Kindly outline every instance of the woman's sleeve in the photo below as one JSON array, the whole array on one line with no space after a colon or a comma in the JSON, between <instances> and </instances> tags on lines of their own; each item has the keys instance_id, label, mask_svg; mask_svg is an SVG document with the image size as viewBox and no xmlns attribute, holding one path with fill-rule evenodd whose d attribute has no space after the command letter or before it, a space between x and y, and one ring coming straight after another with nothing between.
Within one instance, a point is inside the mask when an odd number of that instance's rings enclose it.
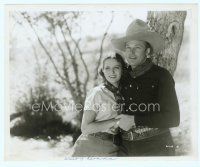
<instances>
[{"instance_id":1,"label":"woman's sleeve","mask_svg":"<svg viewBox=\"0 0 200 167\"><path fill-rule=\"evenodd\" d=\"M94 89L92 89L86 98L84 106L84 111L86 110L90 110L95 111L96 114L99 110L100 106L100 96L101 98L100 94L99 89L98 91L95 87Z\"/></svg>"}]
</instances>

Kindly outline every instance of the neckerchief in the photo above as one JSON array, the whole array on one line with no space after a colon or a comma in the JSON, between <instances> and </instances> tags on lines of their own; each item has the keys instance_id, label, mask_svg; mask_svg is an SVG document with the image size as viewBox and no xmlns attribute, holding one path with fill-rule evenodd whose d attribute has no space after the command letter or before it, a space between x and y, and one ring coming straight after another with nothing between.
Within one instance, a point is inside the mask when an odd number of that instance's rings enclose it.
<instances>
[{"instance_id":1,"label":"neckerchief","mask_svg":"<svg viewBox=\"0 0 200 167\"><path fill-rule=\"evenodd\" d=\"M128 67L129 75L130 73L131 77L135 78L143 74L150 69L153 65L153 64L150 58L147 58L145 62L142 64L133 69L132 70L131 66Z\"/></svg>"},{"instance_id":2,"label":"neckerchief","mask_svg":"<svg viewBox=\"0 0 200 167\"><path fill-rule=\"evenodd\" d=\"M114 94L115 100L118 106L120 106L120 111L118 111L118 114L121 114L122 113L121 106L123 102L123 98L121 94L121 90L119 86L119 88L114 86L110 83L107 81L105 81L104 84L105 87Z\"/></svg>"},{"instance_id":3,"label":"neckerchief","mask_svg":"<svg viewBox=\"0 0 200 167\"><path fill-rule=\"evenodd\" d=\"M118 114L124 113L123 112L122 104L123 102L123 98L120 91L121 90L119 85L119 88L118 88L114 86L110 83L107 81L105 81L104 84L105 87L114 94L115 99L117 104L119 107ZM117 129L117 133L115 136L114 134L113 143L116 145L120 146L122 144L122 140L120 128Z\"/></svg>"}]
</instances>

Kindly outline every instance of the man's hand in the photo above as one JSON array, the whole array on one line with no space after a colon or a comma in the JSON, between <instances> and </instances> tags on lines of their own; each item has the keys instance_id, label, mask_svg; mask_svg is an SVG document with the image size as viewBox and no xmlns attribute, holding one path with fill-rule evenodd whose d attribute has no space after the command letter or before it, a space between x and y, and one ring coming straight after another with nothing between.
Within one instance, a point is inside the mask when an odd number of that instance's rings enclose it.
<instances>
[{"instance_id":1,"label":"man's hand","mask_svg":"<svg viewBox=\"0 0 200 167\"><path fill-rule=\"evenodd\" d=\"M119 119L120 117L119 123L118 121L118 126L122 129L126 131L130 130L133 126L135 126L134 116L133 115L129 115L121 114L116 117L115 118L115 119Z\"/></svg>"}]
</instances>

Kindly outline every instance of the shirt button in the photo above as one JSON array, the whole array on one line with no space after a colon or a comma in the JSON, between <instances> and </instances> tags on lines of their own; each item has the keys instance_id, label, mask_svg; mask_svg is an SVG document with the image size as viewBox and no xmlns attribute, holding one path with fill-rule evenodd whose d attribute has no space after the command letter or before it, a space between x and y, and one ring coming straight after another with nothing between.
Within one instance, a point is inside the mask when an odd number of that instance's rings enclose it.
<instances>
[{"instance_id":1,"label":"shirt button","mask_svg":"<svg viewBox=\"0 0 200 167\"><path fill-rule=\"evenodd\" d=\"M130 86L131 87L132 87L131 83Z\"/></svg>"}]
</instances>

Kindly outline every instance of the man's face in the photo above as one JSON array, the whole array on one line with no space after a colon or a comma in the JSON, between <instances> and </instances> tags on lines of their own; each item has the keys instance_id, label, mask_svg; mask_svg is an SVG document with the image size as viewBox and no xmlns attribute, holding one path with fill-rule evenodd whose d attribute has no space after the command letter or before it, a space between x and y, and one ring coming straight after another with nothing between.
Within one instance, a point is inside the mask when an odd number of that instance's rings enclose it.
<instances>
[{"instance_id":1,"label":"man's face","mask_svg":"<svg viewBox=\"0 0 200 167\"><path fill-rule=\"evenodd\" d=\"M146 42L144 41L139 41L135 40L133 41L127 42L126 44L125 57L129 65L131 65L132 68L134 68L143 63L146 59Z\"/></svg>"}]
</instances>

